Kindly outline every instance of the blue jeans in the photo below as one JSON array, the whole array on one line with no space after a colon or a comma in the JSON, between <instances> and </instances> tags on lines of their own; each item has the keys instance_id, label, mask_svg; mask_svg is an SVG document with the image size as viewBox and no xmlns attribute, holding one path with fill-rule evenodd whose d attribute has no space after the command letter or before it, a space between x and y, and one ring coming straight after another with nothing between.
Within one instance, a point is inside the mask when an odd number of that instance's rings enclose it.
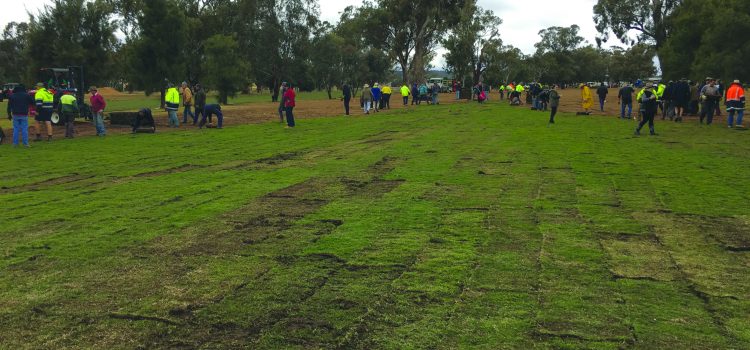
<instances>
[{"instance_id":1,"label":"blue jeans","mask_svg":"<svg viewBox=\"0 0 750 350\"><path fill-rule=\"evenodd\" d=\"M98 113L94 112L93 115L94 125L96 129L97 135L98 136L102 136L106 134L106 132L103 119L103 113L99 112Z\"/></svg>"},{"instance_id":2,"label":"blue jeans","mask_svg":"<svg viewBox=\"0 0 750 350\"><path fill-rule=\"evenodd\" d=\"M294 127L295 125L295 123L293 113L293 108L295 107L288 107L290 106L286 107L286 115L287 123L289 127Z\"/></svg>"},{"instance_id":3,"label":"blue jeans","mask_svg":"<svg viewBox=\"0 0 750 350\"><path fill-rule=\"evenodd\" d=\"M168 110L168 123L170 127L179 127L179 120L177 117L177 111L175 110L170 110L172 109Z\"/></svg>"},{"instance_id":4,"label":"blue jeans","mask_svg":"<svg viewBox=\"0 0 750 350\"><path fill-rule=\"evenodd\" d=\"M197 119L193 112L191 110L191 105L186 105L184 106L183 119L183 123L187 124L187 116L190 115L193 120L193 124L197 123Z\"/></svg>"},{"instance_id":5,"label":"blue jeans","mask_svg":"<svg viewBox=\"0 0 750 350\"><path fill-rule=\"evenodd\" d=\"M625 111L626 105L628 108L628 117L626 118L630 119L632 115L632 102L627 102L629 103L623 102L621 104L621 118L625 119Z\"/></svg>"},{"instance_id":6,"label":"blue jeans","mask_svg":"<svg viewBox=\"0 0 750 350\"><path fill-rule=\"evenodd\" d=\"M742 123L743 118L744 114L744 110L741 109L739 110L732 109L728 111L728 117L727 121L729 126L733 126L734 116L735 112L737 112L736 126L737 125L741 125Z\"/></svg>"},{"instance_id":7,"label":"blue jeans","mask_svg":"<svg viewBox=\"0 0 750 350\"><path fill-rule=\"evenodd\" d=\"M13 116L13 145L16 146L19 144L19 136L22 136L23 145L27 146L29 145L28 126L28 116Z\"/></svg>"},{"instance_id":8,"label":"blue jeans","mask_svg":"<svg viewBox=\"0 0 750 350\"><path fill-rule=\"evenodd\" d=\"M456 90L456 100L459 100L460 98L460 90Z\"/></svg>"},{"instance_id":9,"label":"blue jeans","mask_svg":"<svg viewBox=\"0 0 750 350\"><path fill-rule=\"evenodd\" d=\"M438 103L438 95L437 93L433 93L432 98L432 104L435 105Z\"/></svg>"},{"instance_id":10,"label":"blue jeans","mask_svg":"<svg viewBox=\"0 0 750 350\"><path fill-rule=\"evenodd\" d=\"M602 111L604 110L604 106L605 102L606 99L602 97L599 97L600 109Z\"/></svg>"}]
</instances>

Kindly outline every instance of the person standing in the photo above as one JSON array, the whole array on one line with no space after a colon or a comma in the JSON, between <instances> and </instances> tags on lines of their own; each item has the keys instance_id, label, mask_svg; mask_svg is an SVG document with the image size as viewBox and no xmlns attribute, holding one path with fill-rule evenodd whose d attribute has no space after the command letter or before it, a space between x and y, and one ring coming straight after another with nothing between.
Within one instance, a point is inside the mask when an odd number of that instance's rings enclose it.
<instances>
[{"instance_id":1,"label":"person standing","mask_svg":"<svg viewBox=\"0 0 750 350\"><path fill-rule=\"evenodd\" d=\"M727 109L728 115L727 119L729 128L737 127L738 128L743 128L742 120L743 120L745 105L745 98L744 89L739 80L734 80L733 82L726 91L725 102ZM736 124L734 124L734 118L735 112L737 115Z\"/></svg>"},{"instance_id":2,"label":"person standing","mask_svg":"<svg viewBox=\"0 0 750 350\"><path fill-rule=\"evenodd\" d=\"M584 110L585 114L590 114L590 110L593 105L593 98L589 87L585 84L581 84L580 86L581 92L581 101L582 107Z\"/></svg>"},{"instance_id":3,"label":"person standing","mask_svg":"<svg viewBox=\"0 0 750 350\"><path fill-rule=\"evenodd\" d=\"M666 89L666 85L659 81L654 88L658 99L658 104L657 102L658 108L662 111L662 115L664 116L666 111L666 107L663 102L663 96Z\"/></svg>"},{"instance_id":4,"label":"person standing","mask_svg":"<svg viewBox=\"0 0 750 350\"><path fill-rule=\"evenodd\" d=\"M91 93L90 100L91 109L93 114L94 124L98 136L106 136L106 131L103 118L103 112L106 107L106 103L102 95L98 93L96 86L91 86L88 91Z\"/></svg>"},{"instance_id":5,"label":"person standing","mask_svg":"<svg viewBox=\"0 0 750 350\"><path fill-rule=\"evenodd\" d=\"M28 118L30 110L35 104L35 100L28 93L23 85L18 85L13 90L13 92L7 103L7 110L9 119L11 119L13 124L13 146L17 148L20 139L25 147L30 147L28 131Z\"/></svg>"},{"instance_id":6,"label":"person standing","mask_svg":"<svg viewBox=\"0 0 750 350\"><path fill-rule=\"evenodd\" d=\"M689 114L694 116L698 115L700 103L699 102L700 97L699 82L691 83L689 81L690 89Z\"/></svg>"},{"instance_id":7,"label":"person standing","mask_svg":"<svg viewBox=\"0 0 750 350\"><path fill-rule=\"evenodd\" d=\"M204 108L206 104L206 97L207 97L205 92L200 84L196 84L194 92L195 92L193 97L194 99L195 110L194 121L200 120L198 118L199 114L202 120L205 115ZM210 116L208 122L211 122Z\"/></svg>"},{"instance_id":8,"label":"person standing","mask_svg":"<svg viewBox=\"0 0 750 350\"><path fill-rule=\"evenodd\" d=\"M362 103L363 109L364 107L365 114L369 114L370 109L373 98L372 90L370 88L369 84L364 84L364 85L361 96Z\"/></svg>"},{"instance_id":9,"label":"person standing","mask_svg":"<svg viewBox=\"0 0 750 350\"><path fill-rule=\"evenodd\" d=\"M504 96L505 86L503 83L500 83L499 87L500 101L504 100Z\"/></svg>"},{"instance_id":10,"label":"person standing","mask_svg":"<svg viewBox=\"0 0 750 350\"><path fill-rule=\"evenodd\" d=\"M349 84L348 83L344 83L342 87L343 101L345 111L345 115L350 115L350 108L351 92L351 88Z\"/></svg>"},{"instance_id":11,"label":"person standing","mask_svg":"<svg viewBox=\"0 0 750 350\"><path fill-rule=\"evenodd\" d=\"M177 117L177 111L179 107L180 101L180 97L179 93L173 84L169 83L165 98L165 107L168 113L168 121L169 127L173 127L175 128L179 127L179 120Z\"/></svg>"},{"instance_id":12,"label":"person standing","mask_svg":"<svg viewBox=\"0 0 750 350\"><path fill-rule=\"evenodd\" d=\"M602 82L599 86L596 92L599 98L600 107L600 111L603 112L604 111L604 107L608 93L608 89L604 82Z\"/></svg>"},{"instance_id":13,"label":"person standing","mask_svg":"<svg viewBox=\"0 0 750 350\"><path fill-rule=\"evenodd\" d=\"M554 118L557 112L558 107L559 105L560 97L561 97L557 91L555 84L550 86L548 97L549 95L550 117L549 124L554 124Z\"/></svg>"},{"instance_id":14,"label":"person standing","mask_svg":"<svg viewBox=\"0 0 750 350\"><path fill-rule=\"evenodd\" d=\"M675 122L681 122L684 114L686 114L689 106L691 90L690 86L686 78L681 78L674 86L671 92L672 103L675 110Z\"/></svg>"},{"instance_id":15,"label":"person standing","mask_svg":"<svg viewBox=\"0 0 750 350\"><path fill-rule=\"evenodd\" d=\"M627 115L627 119L631 119L632 115L633 97L634 89L626 82L623 87L619 90L618 95L618 102L621 111L620 118L626 119L625 114L625 110L627 106L628 111Z\"/></svg>"},{"instance_id":16,"label":"person standing","mask_svg":"<svg viewBox=\"0 0 750 350\"><path fill-rule=\"evenodd\" d=\"M45 123L47 134L47 141L51 141L53 133L51 121L52 111L53 113L54 96L45 87L42 82L36 84L37 88L35 95L36 108L37 114L35 118L36 132L36 141L42 141L41 132L41 123Z\"/></svg>"},{"instance_id":17,"label":"person standing","mask_svg":"<svg viewBox=\"0 0 750 350\"><path fill-rule=\"evenodd\" d=\"M424 82L420 84L419 89L419 97L417 100L417 104L420 105L422 100L428 101L430 100L426 100L428 91L427 87L426 82Z\"/></svg>"},{"instance_id":18,"label":"person standing","mask_svg":"<svg viewBox=\"0 0 750 350\"><path fill-rule=\"evenodd\" d=\"M434 82L431 89L432 100L432 104L435 105L439 104L438 103L439 94L440 90L440 86L435 82Z\"/></svg>"},{"instance_id":19,"label":"person standing","mask_svg":"<svg viewBox=\"0 0 750 350\"><path fill-rule=\"evenodd\" d=\"M183 123L187 125L187 118L189 114L193 120L193 125L196 125L197 121L196 117L192 111L193 95L191 90L188 86L186 82L183 82L181 87L182 95L182 99L184 108L183 115Z\"/></svg>"},{"instance_id":20,"label":"person standing","mask_svg":"<svg viewBox=\"0 0 750 350\"><path fill-rule=\"evenodd\" d=\"M400 90L403 100L403 105L406 106L408 105L409 96L410 94L410 90L407 84L405 83L404 83Z\"/></svg>"},{"instance_id":21,"label":"person standing","mask_svg":"<svg viewBox=\"0 0 750 350\"><path fill-rule=\"evenodd\" d=\"M706 124L711 125L713 121L714 113L716 109L716 105L718 102L721 96L718 88L715 84L715 80L710 79L707 85L704 86L701 91L701 98L703 101L703 105L700 116L700 122L702 125L705 118L706 120Z\"/></svg>"},{"instance_id":22,"label":"person standing","mask_svg":"<svg viewBox=\"0 0 750 350\"><path fill-rule=\"evenodd\" d=\"M390 109L390 105L389 101L392 94L392 90L389 84L387 84L383 86L382 91L382 98L383 104L382 102L381 108L386 109Z\"/></svg>"},{"instance_id":23,"label":"person standing","mask_svg":"<svg viewBox=\"0 0 750 350\"><path fill-rule=\"evenodd\" d=\"M658 108L658 95L653 90L653 84L648 83L645 88L642 92L640 99L641 106L643 118L635 130L635 135L640 135L640 131L645 124L648 123L651 136L652 135L656 135L654 127L654 118Z\"/></svg>"},{"instance_id":24,"label":"person standing","mask_svg":"<svg viewBox=\"0 0 750 350\"><path fill-rule=\"evenodd\" d=\"M74 129L74 125L75 117L78 112L78 104L76 99L74 95L70 94L65 94L60 97L61 109L62 117L65 124L66 129L65 134L65 138L73 138L75 133Z\"/></svg>"},{"instance_id":25,"label":"person standing","mask_svg":"<svg viewBox=\"0 0 750 350\"><path fill-rule=\"evenodd\" d=\"M372 109L376 112L380 111L379 110L379 105L381 98L381 91L377 82L375 84L374 82L372 89L371 88L372 96Z\"/></svg>"},{"instance_id":26,"label":"person standing","mask_svg":"<svg viewBox=\"0 0 750 350\"><path fill-rule=\"evenodd\" d=\"M293 110L296 105L295 100L296 94L291 84L289 84L287 89L284 95L284 100L286 112L286 116L287 124L284 128L291 128L295 127L295 122L293 112Z\"/></svg>"},{"instance_id":27,"label":"person standing","mask_svg":"<svg viewBox=\"0 0 750 350\"><path fill-rule=\"evenodd\" d=\"M412 84L411 89L412 100L411 101L411 105L420 104L418 103L419 99L419 90L418 85L416 82Z\"/></svg>"},{"instance_id":28,"label":"person standing","mask_svg":"<svg viewBox=\"0 0 750 350\"><path fill-rule=\"evenodd\" d=\"M462 85L460 81L457 81L456 84L455 92L456 94L456 100L460 100L461 91L462 89Z\"/></svg>"},{"instance_id":29,"label":"person standing","mask_svg":"<svg viewBox=\"0 0 750 350\"><path fill-rule=\"evenodd\" d=\"M284 124L284 113L286 109L285 105L286 105L284 98L288 86L287 82L282 82L282 83L279 89L280 102L279 105L278 110L280 121L280 123Z\"/></svg>"}]
</instances>

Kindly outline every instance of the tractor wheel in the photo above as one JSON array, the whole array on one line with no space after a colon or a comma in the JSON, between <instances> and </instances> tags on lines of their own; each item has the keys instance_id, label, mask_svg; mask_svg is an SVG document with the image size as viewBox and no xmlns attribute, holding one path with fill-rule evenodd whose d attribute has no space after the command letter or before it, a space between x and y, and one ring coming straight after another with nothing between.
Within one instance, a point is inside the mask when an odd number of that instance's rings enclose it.
<instances>
[{"instance_id":1,"label":"tractor wheel","mask_svg":"<svg viewBox=\"0 0 750 350\"><path fill-rule=\"evenodd\" d=\"M62 125L63 123L61 116L58 112L54 111L55 112L52 112L50 119L52 124L57 126L58 125Z\"/></svg>"}]
</instances>

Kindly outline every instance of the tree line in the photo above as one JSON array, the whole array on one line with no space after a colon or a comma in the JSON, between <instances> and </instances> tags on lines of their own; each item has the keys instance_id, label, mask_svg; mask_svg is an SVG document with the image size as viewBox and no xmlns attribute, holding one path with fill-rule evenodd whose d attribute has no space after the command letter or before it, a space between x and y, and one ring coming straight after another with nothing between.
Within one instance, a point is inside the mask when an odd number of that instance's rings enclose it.
<instances>
[{"instance_id":1,"label":"tree line","mask_svg":"<svg viewBox=\"0 0 750 350\"><path fill-rule=\"evenodd\" d=\"M559 84L586 81L630 81L654 75L653 56L659 56L665 78L712 76L750 80L750 67L741 64L750 52L748 40L750 2L741 0L599 0L592 10L599 35L596 43L585 43L576 25L541 29L535 52L526 56L520 49L503 43L502 19L492 12L478 6L476 0L380 0L345 9L336 23L321 21L317 1L298 0L51 0L42 10L29 15L28 21L7 24L0 39L0 80L30 82L37 81L40 67L85 66L89 83L103 85L127 84L127 89L150 93L162 91L166 81L200 83L217 91L221 102L255 83L257 88L270 88L273 101L283 80L303 90L319 89L329 91L347 81L354 86L389 79L406 82L423 81L440 45L446 49L444 68L465 84L534 81ZM600 48L612 35L623 42L623 47Z\"/></svg>"}]
</instances>

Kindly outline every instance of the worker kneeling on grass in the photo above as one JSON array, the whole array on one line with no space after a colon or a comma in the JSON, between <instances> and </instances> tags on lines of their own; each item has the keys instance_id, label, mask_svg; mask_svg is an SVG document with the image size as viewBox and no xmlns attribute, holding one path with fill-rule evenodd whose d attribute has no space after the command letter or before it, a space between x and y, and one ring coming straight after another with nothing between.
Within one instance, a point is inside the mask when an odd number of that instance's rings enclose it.
<instances>
[{"instance_id":1,"label":"worker kneeling on grass","mask_svg":"<svg viewBox=\"0 0 750 350\"><path fill-rule=\"evenodd\" d=\"M152 132L156 131L155 123L153 118L152 111L148 108L142 108L138 113L134 121L132 132L133 134L137 133L138 129L142 126L151 126Z\"/></svg>"},{"instance_id":2,"label":"worker kneeling on grass","mask_svg":"<svg viewBox=\"0 0 750 350\"><path fill-rule=\"evenodd\" d=\"M199 124L199 128L203 128L206 123L206 119L211 117L212 115L216 115L217 119L217 124L216 129L223 129L223 114L221 110L221 106L218 104L207 104L204 108L203 116Z\"/></svg>"}]
</instances>

